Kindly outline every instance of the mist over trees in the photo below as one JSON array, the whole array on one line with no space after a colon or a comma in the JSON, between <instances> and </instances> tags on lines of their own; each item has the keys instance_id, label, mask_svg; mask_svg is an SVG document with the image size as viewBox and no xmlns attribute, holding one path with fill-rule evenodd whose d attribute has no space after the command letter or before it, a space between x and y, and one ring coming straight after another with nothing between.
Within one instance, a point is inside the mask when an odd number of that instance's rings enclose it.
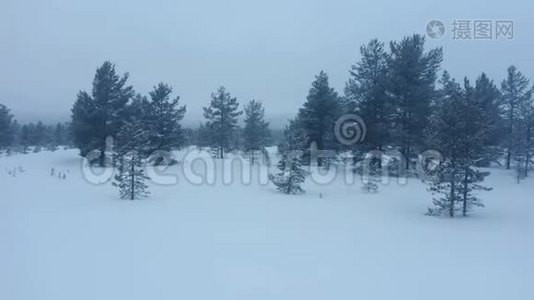
<instances>
[{"instance_id":1,"label":"mist over trees","mask_svg":"<svg viewBox=\"0 0 534 300\"><path fill-rule=\"evenodd\" d=\"M406 169L410 169L412 161L421 150L424 143L424 132L428 125L429 118L431 114L431 106L436 97L435 83L442 59L442 49L438 48L425 52L424 45L426 40L419 34L404 38L401 42L391 42L390 47L390 54L388 59L389 77L389 83L388 94L391 98L392 110L391 120L393 125L392 134L393 138L392 143L402 153L406 160Z\"/></svg>"},{"instance_id":2,"label":"mist over trees","mask_svg":"<svg viewBox=\"0 0 534 300\"><path fill-rule=\"evenodd\" d=\"M203 108L204 116L207 121L205 125L204 132L208 144L211 148L217 158L224 158L224 154L229 151L234 149L236 145L238 118L242 113L239 109L239 104L236 98L231 97L230 93L226 91L225 87L220 87L217 92L211 94L211 98L210 105Z\"/></svg>"},{"instance_id":3,"label":"mist over trees","mask_svg":"<svg viewBox=\"0 0 534 300\"><path fill-rule=\"evenodd\" d=\"M367 128L367 136L360 144L359 151L383 150L391 141L391 132L393 129L391 122L393 108L388 97L388 54L384 48L384 44L375 39L360 47L361 60L356 64L351 66L350 76L345 88L346 108L347 111L353 111L365 120ZM378 163L381 164L380 158Z\"/></svg>"},{"instance_id":4,"label":"mist over trees","mask_svg":"<svg viewBox=\"0 0 534 300\"><path fill-rule=\"evenodd\" d=\"M151 143L149 133L145 128L141 120L134 117L131 121L126 121L121 128L117 135L118 146L113 149L118 171L114 178L113 185L119 188L119 192L120 198L125 199L133 200L149 196L148 187L145 182L149 177L145 175L144 167L144 163L151 149Z\"/></svg>"},{"instance_id":5,"label":"mist over trees","mask_svg":"<svg viewBox=\"0 0 534 300\"><path fill-rule=\"evenodd\" d=\"M72 109L72 129L73 141L83 157L92 151L97 151L99 156L95 163L104 167L107 163L105 158L108 137L116 137L126 122L135 122L139 124L149 138L143 154L147 157L157 152L159 156L155 158L154 163L158 164L164 161L170 161L170 158L162 155L185 145L185 134L180 123L186 112L185 106L179 105L179 96L171 97L173 91L170 85L160 82L149 94L149 98L136 93L132 86L127 84L128 73L119 76L113 64L105 61L102 66L97 69L93 82L92 96L82 91L78 93L77 99ZM117 147L122 147L121 140L116 140Z\"/></svg>"},{"instance_id":6,"label":"mist over trees","mask_svg":"<svg viewBox=\"0 0 534 300\"><path fill-rule=\"evenodd\" d=\"M304 169L316 159L319 169L342 162L341 155L352 154L351 166L356 170L363 165L369 152L380 153L373 158L365 192L377 191L383 164L389 153L400 153L403 159L397 162L399 169L406 170L404 176L418 176L416 167L424 165L421 154L428 149L440 152L442 159L433 171L434 179L429 182L434 198L429 215L468 215L473 208L483 206L477 192L490 189L482 184L488 172L481 168L498 165L510 170L518 183L530 174L534 164L534 109L533 88L528 78L513 65L508 68L505 78L499 86L483 72L472 83L466 78L458 82L441 68L443 53L442 48L426 49L424 36L416 34L388 43L374 39L359 48L360 59L348 67L348 77L342 96L330 85L328 75L322 70L315 76L307 95L303 95L301 106L284 130L271 129L266 119L267 105L256 99L246 103L242 111L237 99L223 86L211 95L208 105L202 108L204 119L197 128L184 128L181 124L187 110L169 84L159 83L145 96L136 92L128 82L128 73L120 75L109 60L96 69L91 92L80 91L73 106L70 123L46 124L37 122L19 125L8 108L0 104L0 150L8 153L58 149L60 145L77 147L83 157L93 152L92 163L103 167L108 165L106 154L108 137L115 138L114 148L115 166L121 170L115 184L122 190L123 197L136 198L146 194L144 184L146 177L139 169L142 164L173 164L171 152L186 146L206 147L211 149L214 157L224 159L231 152L249 157L252 165L258 162L258 153L267 154L266 148L277 143L279 157L278 172L270 177L281 192L290 194L304 192L300 186L308 173ZM366 135L362 140L349 145L341 143L335 133L335 127L341 116L356 114L365 122ZM313 157L314 150L328 152L328 156Z\"/></svg>"},{"instance_id":7,"label":"mist over trees","mask_svg":"<svg viewBox=\"0 0 534 300\"><path fill-rule=\"evenodd\" d=\"M133 87L127 85L128 75L127 73L121 76L117 74L115 67L111 62L105 61L102 66L97 69L93 81L93 86L91 95L84 91L79 92L75 103L72 109L72 122L73 138L75 146L80 149L81 156L85 156L89 152L94 150L99 151L98 165L105 167L106 139L117 134L126 118L127 106L135 95Z\"/></svg>"},{"instance_id":8,"label":"mist over trees","mask_svg":"<svg viewBox=\"0 0 534 300\"><path fill-rule=\"evenodd\" d=\"M466 78L463 87L453 79L445 72L442 79L443 86L437 109L433 114L430 126L429 144L436 150L440 152L443 157L437 170L437 179L431 182L431 190L435 196L433 202L434 207L430 208L428 213L432 215L439 215L445 213L452 217L459 212L464 216L476 206L484 206L474 192L478 190L490 190L480 184L489 173L481 171L477 168L479 162L483 159L488 148L486 147L490 126L489 122L475 97L474 89Z\"/></svg>"},{"instance_id":9,"label":"mist over trees","mask_svg":"<svg viewBox=\"0 0 534 300\"><path fill-rule=\"evenodd\" d=\"M523 158L528 158L530 137L530 132L532 113L532 87L529 87L529 80L514 66L509 66L507 74L507 78L501 83L501 89L503 96L503 118L505 122L506 134L506 168L510 169L513 158L520 170ZM523 172L528 174L528 169ZM526 163L528 167L528 159ZM521 170L517 172L520 174Z\"/></svg>"},{"instance_id":10,"label":"mist over trees","mask_svg":"<svg viewBox=\"0 0 534 300\"><path fill-rule=\"evenodd\" d=\"M315 146L317 150L335 150L339 149L339 144L335 137L334 130L334 125L336 121L343 113L340 98L333 88L329 86L328 76L325 72L321 71L315 78L309 91L306 101L300 109L295 120L300 123L301 128L304 132L306 149L300 150L308 150L310 146ZM318 157L317 162L319 166L324 166L329 157ZM304 155L308 156L311 154L307 153Z\"/></svg>"},{"instance_id":11,"label":"mist over trees","mask_svg":"<svg viewBox=\"0 0 534 300\"><path fill-rule=\"evenodd\" d=\"M187 107L179 105L179 95L171 100L172 88L164 83L160 83L149 93L151 101L148 106L148 111L146 116L148 124L149 140L150 155L157 151L164 153L168 153L172 150L179 149L185 145L185 133L180 123L184 117ZM155 163L158 164L165 159L171 159L168 157L157 157Z\"/></svg>"},{"instance_id":12,"label":"mist over trees","mask_svg":"<svg viewBox=\"0 0 534 300\"><path fill-rule=\"evenodd\" d=\"M60 146L71 146L70 124L66 123L58 123L54 125L46 125L40 121L36 123L29 123L20 125L14 118L9 109L4 105L0 104L0 152L3 151L10 153L16 152L27 153L32 146L34 153L43 149L54 151Z\"/></svg>"},{"instance_id":13,"label":"mist over trees","mask_svg":"<svg viewBox=\"0 0 534 300\"><path fill-rule=\"evenodd\" d=\"M265 121L265 110L262 103L260 101L252 100L244 108L245 114L245 118L244 122L245 124L243 131L243 150L248 153L250 158L251 164L255 164L258 156L269 157L265 148L270 145L272 139L271 132L269 128L269 123Z\"/></svg>"},{"instance_id":14,"label":"mist over trees","mask_svg":"<svg viewBox=\"0 0 534 300\"><path fill-rule=\"evenodd\" d=\"M284 131L284 140L278 147L278 153L280 158L276 166L277 170L277 174L270 174L269 178L281 193L288 194L297 194L304 193L304 189L300 186L304 183L308 173L302 166L301 162L300 151L295 148L295 143L300 141L306 137L304 131L296 131L294 126L296 125L298 121L294 119Z\"/></svg>"},{"instance_id":15,"label":"mist over trees","mask_svg":"<svg viewBox=\"0 0 534 300\"><path fill-rule=\"evenodd\" d=\"M15 133L14 131L13 116L8 108L0 103L0 150L6 149L12 145L14 140Z\"/></svg>"}]
</instances>

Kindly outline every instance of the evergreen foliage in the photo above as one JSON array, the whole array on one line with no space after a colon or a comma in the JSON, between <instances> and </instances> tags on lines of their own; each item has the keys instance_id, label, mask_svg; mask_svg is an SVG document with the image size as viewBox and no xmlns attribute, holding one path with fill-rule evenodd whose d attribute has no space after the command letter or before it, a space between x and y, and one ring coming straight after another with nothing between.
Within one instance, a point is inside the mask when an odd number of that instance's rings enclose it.
<instances>
[{"instance_id":1,"label":"evergreen foliage","mask_svg":"<svg viewBox=\"0 0 534 300\"><path fill-rule=\"evenodd\" d=\"M271 141L271 133L269 127L269 123L264 120L265 111L261 102L252 99L244 108L245 114L245 124L243 132L243 137L244 149L250 157L251 164L255 164L257 154L265 156L267 154L264 147L267 147Z\"/></svg>"},{"instance_id":2,"label":"evergreen foliage","mask_svg":"<svg viewBox=\"0 0 534 300\"><path fill-rule=\"evenodd\" d=\"M214 153L216 158L224 158L225 152L232 150L236 147L236 134L238 118L243 112L238 109L239 105L236 98L232 98L230 94L224 87L220 87L217 92L211 95L211 101L209 106L203 108L204 116L207 120L205 127L205 131L208 142Z\"/></svg>"}]
</instances>

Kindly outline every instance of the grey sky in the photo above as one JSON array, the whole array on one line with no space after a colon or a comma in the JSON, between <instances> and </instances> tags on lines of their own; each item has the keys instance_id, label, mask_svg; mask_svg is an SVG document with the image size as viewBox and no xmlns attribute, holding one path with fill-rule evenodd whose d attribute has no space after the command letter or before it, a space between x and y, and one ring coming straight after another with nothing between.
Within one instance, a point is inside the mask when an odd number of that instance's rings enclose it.
<instances>
[{"instance_id":1,"label":"grey sky","mask_svg":"<svg viewBox=\"0 0 534 300\"><path fill-rule=\"evenodd\" d=\"M145 95L159 80L171 84L188 108L187 124L198 124L201 119L201 108L208 103L210 94L223 84L242 103L254 99L263 100L270 120L278 122L294 114L304 100L313 77L322 69L329 74L332 85L341 93L348 76L350 65L358 61L358 47L374 37L387 42L414 33L423 33L428 20L439 19L446 23L446 36L439 40L427 39L429 47L443 46L445 57L443 67L457 77L474 77L483 71L500 83L508 65L515 64L525 74L534 80L534 2L525 0L489 1L454 0L450 1L293 1L289 0L253 1L137 1L22 1L2 0L0 12L0 103L6 104L19 119L67 120L78 90L89 90L95 69L106 59L114 62L120 72L130 72L132 86ZM455 19L514 20L514 40L467 41L451 40L451 22Z\"/></svg>"}]
</instances>

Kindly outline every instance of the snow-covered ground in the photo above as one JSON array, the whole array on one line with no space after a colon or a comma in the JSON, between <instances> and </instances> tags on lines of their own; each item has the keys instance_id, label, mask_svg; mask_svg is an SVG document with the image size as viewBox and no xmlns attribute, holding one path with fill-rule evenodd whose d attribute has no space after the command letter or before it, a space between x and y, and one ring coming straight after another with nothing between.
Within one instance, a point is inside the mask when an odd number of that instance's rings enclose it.
<instances>
[{"instance_id":1,"label":"snow-covered ground","mask_svg":"<svg viewBox=\"0 0 534 300\"><path fill-rule=\"evenodd\" d=\"M117 190L109 184L94 186L82 177L80 158L75 150L0 157L0 299L10 300L137 299L380 299L534 299L534 180L530 179L517 186L508 171L494 169L486 182L495 189L483 194L485 209L477 210L472 217L452 219L424 216L431 199L425 185L414 179L402 186L392 181L376 194L363 194L359 180L349 186L340 178L327 186L306 181L305 195L289 196L279 194L272 185L234 183L227 186L217 179L215 185L194 185L179 177L179 183L171 186L151 185L151 198L137 201L119 200ZM66 179L50 176L51 168L66 174ZM20 167L24 170L13 177L9 171ZM179 173L180 165L168 171Z\"/></svg>"}]
</instances>

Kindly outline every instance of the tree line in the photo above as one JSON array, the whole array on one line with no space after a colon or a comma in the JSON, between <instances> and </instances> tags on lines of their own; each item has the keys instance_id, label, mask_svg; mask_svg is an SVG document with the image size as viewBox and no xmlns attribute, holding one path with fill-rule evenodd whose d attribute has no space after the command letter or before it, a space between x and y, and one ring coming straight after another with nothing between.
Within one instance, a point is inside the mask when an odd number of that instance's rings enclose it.
<instances>
[{"instance_id":1,"label":"tree line","mask_svg":"<svg viewBox=\"0 0 534 300\"><path fill-rule=\"evenodd\" d=\"M506 77L499 86L482 72L472 84L467 78L457 81L441 68L443 53L442 48L426 49L424 36L415 34L387 44L375 39L360 47L360 58L351 66L345 87L341 95L330 86L328 75L322 71L314 78L304 103L286 127L278 147L279 155L278 172L270 177L283 193L302 193L300 186L307 175L302 166L309 163L313 153L309 149L328 150L331 156L317 158L317 166L326 168L340 159L338 154L351 152L355 167L368 161L370 151L381 153L400 153L403 159L394 161L396 167L413 174L416 168L428 162L421 161L421 153L431 148L442 155L439 165L431 171L436 175L429 186L435 197L428 214L467 215L473 207L482 205L475 191L489 189L481 184L487 174L479 168L501 163L506 169L512 169L518 182L527 177L532 169L534 151L533 132L534 126L533 89L526 77L514 65L508 68ZM114 137L114 153L119 169L118 182L133 182L143 177L141 164L147 162L154 164L174 164L169 152L189 144L210 148L215 157L222 158L230 151L243 150L254 164L260 159L269 159L264 147L273 144L272 133L265 119L265 109L261 101L251 100L242 110L238 101L224 86L212 93L209 103L203 110L205 121L196 130L184 129L180 124L187 110L168 84L160 83L146 96L137 93L128 82L128 73L119 75L111 62L106 62L96 70L91 93L80 91L73 106L70 127L72 144L79 149L82 156L90 157L92 162L101 166L107 166L108 137ZM345 114L356 114L364 120L367 133L362 141L349 145L340 142L334 131L337 121ZM372 156L364 190L377 191L377 176L386 168L392 168L391 156L378 154ZM16 127L6 107L0 106L0 147L5 148L14 143L9 128ZM123 194L135 198L135 185L124 183L130 190Z\"/></svg>"},{"instance_id":2,"label":"tree line","mask_svg":"<svg viewBox=\"0 0 534 300\"><path fill-rule=\"evenodd\" d=\"M109 138L113 137L113 162L119 171L114 184L121 189L121 197L133 199L146 194L144 180L147 179L143 169L145 163L166 165L175 163L171 152L193 142L198 142L199 146L210 147L215 157L224 158L227 152L240 148L250 154L251 163L255 163L259 157L266 154L265 147L271 143L271 135L269 125L265 120L265 111L261 101L251 100L244 108L245 117L243 129L238 124L238 119L243 113L236 99L223 87L212 93L209 105L203 108L206 121L196 130L186 130L180 125L186 112L186 106L180 104L180 96L173 96L173 88L165 83L158 83L146 97L136 92L128 83L128 74L119 75L111 62L106 62L97 69L93 81L93 88L90 94L81 90L72 109L71 127L73 136L73 144L80 150L80 154L101 167L109 166Z\"/></svg>"},{"instance_id":3,"label":"tree line","mask_svg":"<svg viewBox=\"0 0 534 300\"><path fill-rule=\"evenodd\" d=\"M8 108L4 105L0 103L0 152L13 153L19 153L38 152L43 149L51 151L55 151L61 146L70 146L71 142L70 123L57 123L53 125L49 125L39 121L35 123L32 122L21 125L13 116Z\"/></svg>"},{"instance_id":4,"label":"tree line","mask_svg":"<svg viewBox=\"0 0 534 300\"><path fill-rule=\"evenodd\" d=\"M377 190L376 175L381 173L385 159L391 160L387 153L400 153L401 160L396 161L395 168L406 169L409 175L418 165L425 167L425 161L421 161L421 153L430 149L437 151L441 156L439 165L431 170L435 176L430 183L430 190L434 195L433 204L428 213L432 215L447 214L452 217L458 214L467 215L474 207L483 205L475 192L491 189L480 184L489 173L481 171L480 167L486 167L493 163L502 164L508 169L513 169L518 182L528 176L532 168L534 149L534 105L532 95L533 88L526 77L513 65L508 68L506 77L499 87L484 73L480 74L473 85L466 77L459 83L445 71L440 74L443 55L442 48L426 50L424 37L416 34L388 44L375 39L360 48L361 59L350 67L350 75L344 90L344 95L340 96L329 86L327 75L323 72L316 76L306 101L294 120L287 126L285 144L281 147L282 157L287 158L281 169L287 170L275 178L281 191L298 192L302 190L284 187L292 180L298 184L303 181L300 162L310 162L306 159L298 161L286 155L287 150L301 150L305 159L312 143L318 150L352 151L355 164L362 163L373 151L364 190ZM365 121L367 135L361 142L348 146L341 144L333 133L334 123L341 115L355 113ZM323 158L316 163L327 166L329 158Z\"/></svg>"}]
</instances>

